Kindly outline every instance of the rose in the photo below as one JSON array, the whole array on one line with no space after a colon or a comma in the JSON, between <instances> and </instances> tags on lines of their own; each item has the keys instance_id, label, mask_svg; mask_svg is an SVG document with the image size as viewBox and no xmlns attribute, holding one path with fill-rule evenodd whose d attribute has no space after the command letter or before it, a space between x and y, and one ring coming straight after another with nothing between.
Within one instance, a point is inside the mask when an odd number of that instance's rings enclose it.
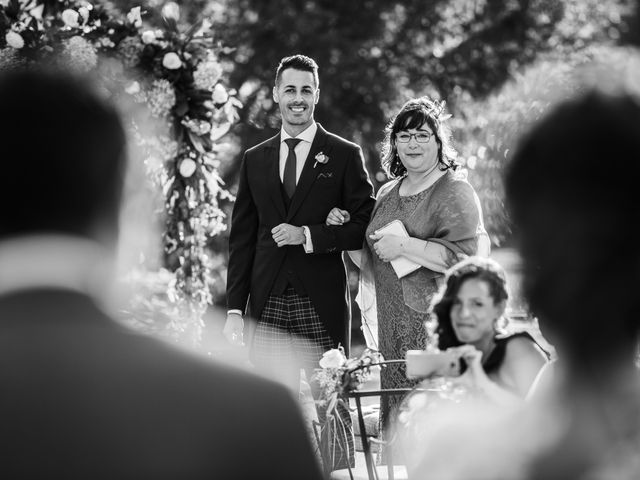
<instances>
[{"instance_id":1,"label":"rose","mask_svg":"<svg viewBox=\"0 0 640 480\"><path fill-rule=\"evenodd\" d=\"M314 164L314 169L319 164L325 164L329 161L329 157L322 152L320 152L314 157L316 161Z\"/></svg>"},{"instance_id":2,"label":"rose","mask_svg":"<svg viewBox=\"0 0 640 480\"><path fill-rule=\"evenodd\" d=\"M71 9L67 9L62 12L62 19L66 27L72 28L79 27L79 13Z\"/></svg>"},{"instance_id":3,"label":"rose","mask_svg":"<svg viewBox=\"0 0 640 480\"><path fill-rule=\"evenodd\" d=\"M135 27L139 27L142 25L141 12L141 7L138 6L133 8L127 13L127 17L128 21L134 25Z\"/></svg>"},{"instance_id":4,"label":"rose","mask_svg":"<svg viewBox=\"0 0 640 480\"><path fill-rule=\"evenodd\" d=\"M195 161L189 158L183 160L180 164L179 169L180 174L185 178L192 176L195 171L197 166Z\"/></svg>"},{"instance_id":5,"label":"rose","mask_svg":"<svg viewBox=\"0 0 640 480\"><path fill-rule=\"evenodd\" d=\"M24 45L24 41L21 35L15 32L11 31L9 31L5 36L6 41L9 46L15 49L20 49L25 46Z\"/></svg>"},{"instance_id":6,"label":"rose","mask_svg":"<svg viewBox=\"0 0 640 480\"><path fill-rule=\"evenodd\" d=\"M346 358L344 354L338 349L331 349L324 353L322 358L320 359L319 363L322 368L339 368L345 364Z\"/></svg>"},{"instance_id":7,"label":"rose","mask_svg":"<svg viewBox=\"0 0 640 480\"><path fill-rule=\"evenodd\" d=\"M178 5L174 2L167 2L162 9L162 14L166 19L170 19L178 21L180 14L180 9Z\"/></svg>"},{"instance_id":8,"label":"rose","mask_svg":"<svg viewBox=\"0 0 640 480\"><path fill-rule=\"evenodd\" d=\"M227 102L228 98L228 94L225 88L220 84L216 84L213 91L212 95L212 99L215 104L223 104Z\"/></svg>"},{"instance_id":9,"label":"rose","mask_svg":"<svg viewBox=\"0 0 640 480\"><path fill-rule=\"evenodd\" d=\"M169 52L164 55L162 62L162 65L166 68L172 70L178 69L182 67L182 62L179 56L174 52Z\"/></svg>"},{"instance_id":10,"label":"rose","mask_svg":"<svg viewBox=\"0 0 640 480\"><path fill-rule=\"evenodd\" d=\"M156 35L154 31L150 30L147 30L142 33L141 38L143 43L145 44L149 44L155 41L156 39Z\"/></svg>"},{"instance_id":11,"label":"rose","mask_svg":"<svg viewBox=\"0 0 640 480\"><path fill-rule=\"evenodd\" d=\"M86 23L89 19L89 9L85 7L80 7L78 10L79 13L83 20L83 23L86 24Z\"/></svg>"}]
</instances>

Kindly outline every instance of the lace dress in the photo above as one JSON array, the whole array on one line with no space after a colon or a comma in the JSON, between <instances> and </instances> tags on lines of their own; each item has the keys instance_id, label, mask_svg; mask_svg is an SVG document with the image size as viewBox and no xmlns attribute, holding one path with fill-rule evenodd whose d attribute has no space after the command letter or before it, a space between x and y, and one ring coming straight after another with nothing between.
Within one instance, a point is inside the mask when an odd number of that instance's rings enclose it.
<instances>
[{"instance_id":1,"label":"lace dress","mask_svg":"<svg viewBox=\"0 0 640 480\"><path fill-rule=\"evenodd\" d=\"M453 265L463 256L475 254L478 243L478 236L483 230L479 205L474 191L464 178L448 172L427 189L414 195L399 196L400 181L396 182L378 201L366 233L367 253L372 262L378 325L378 348L386 359L404 359L407 349L425 349L426 335L424 324L431 299L437 291L443 275L423 267L399 280L389 262L381 261L373 252L374 241L368 236L394 219L400 219L404 224L409 236L442 244L443 252L440 258L445 269ZM412 387L415 382L407 380L404 365L390 365L381 372L381 388L395 388ZM381 420L384 427L391 410L395 408L401 399L389 399L389 403L383 402L381 409Z\"/></svg>"}]
</instances>

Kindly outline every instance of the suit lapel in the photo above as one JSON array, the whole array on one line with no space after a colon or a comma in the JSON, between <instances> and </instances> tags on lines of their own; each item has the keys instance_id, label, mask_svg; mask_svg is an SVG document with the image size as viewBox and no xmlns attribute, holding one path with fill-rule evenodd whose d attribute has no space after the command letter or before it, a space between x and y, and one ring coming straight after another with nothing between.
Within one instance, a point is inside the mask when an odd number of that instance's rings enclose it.
<instances>
[{"instance_id":1,"label":"suit lapel","mask_svg":"<svg viewBox=\"0 0 640 480\"><path fill-rule=\"evenodd\" d=\"M282 196L279 169L280 133L269 141L265 148L267 184L267 189L278 211L283 218L286 216L286 208Z\"/></svg>"},{"instance_id":2,"label":"suit lapel","mask_svg":"<svg viewBox=\"0 0 640 480\"><path fill-rule=\"evenodd\" d=\"M291 220L304 201L317 177L318 170L314 168L315 160L315 156L326 148L326 142L328 137L327 133L319 123L316 133L307 158L299 179L298 183L287 214L287 221Z\"/></svg>"}]
</instances>

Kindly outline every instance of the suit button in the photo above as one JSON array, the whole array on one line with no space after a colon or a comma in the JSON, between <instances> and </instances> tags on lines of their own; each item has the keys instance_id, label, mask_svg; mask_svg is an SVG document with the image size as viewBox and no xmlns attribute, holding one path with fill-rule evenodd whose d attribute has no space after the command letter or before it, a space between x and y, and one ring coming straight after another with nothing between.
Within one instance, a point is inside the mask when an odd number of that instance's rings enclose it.
<instances>
[{"instance_id":1,"label":"suit button","mask_svg":"<svg viewBox=\"0 0 640 480\"><path fill-rule=\"evenodd\" d=\"M287 274L290 275L294 274L293 273L293 271L289 270L287 270Z\"/></svg>"}]
</instances>

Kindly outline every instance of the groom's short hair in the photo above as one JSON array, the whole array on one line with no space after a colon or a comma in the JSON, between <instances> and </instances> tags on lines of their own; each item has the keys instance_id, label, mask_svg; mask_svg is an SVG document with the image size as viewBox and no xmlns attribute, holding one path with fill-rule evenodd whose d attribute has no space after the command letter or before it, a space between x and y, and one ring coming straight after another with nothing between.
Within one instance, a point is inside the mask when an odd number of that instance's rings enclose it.
<instances>
[{"instance_id":1,"label":"groom's short hair","mask_svg":"<svg viewBox=\"0 0 640 480\"><path fill-rule=\"evenodd\" d=\"M5 184L0 190L0 205L4 205L0 225L0 239L11 236L45 233L59 233L92 237L97 226L116 229L124 172L126 143L124 130L119 116L114 108L98 94L88 81L62 72L16 70L0 74L0 131L2 135L2 178Z\"/></svg>"},{"instance_id":2,"label":"groom's short hair","mask_svg":"<svg viewBox=\"0 0 640 480\"><path fill-rule=\"evenodd\" d=\"M318 65L313 59L304 55L298 54L292 56L284 57L280 62L276 70L276 75L275 84L278 85L283 71L290 68L298 70L310 72L313 75L316 87L319 87Z\"/></svg>"}]
</instances>

